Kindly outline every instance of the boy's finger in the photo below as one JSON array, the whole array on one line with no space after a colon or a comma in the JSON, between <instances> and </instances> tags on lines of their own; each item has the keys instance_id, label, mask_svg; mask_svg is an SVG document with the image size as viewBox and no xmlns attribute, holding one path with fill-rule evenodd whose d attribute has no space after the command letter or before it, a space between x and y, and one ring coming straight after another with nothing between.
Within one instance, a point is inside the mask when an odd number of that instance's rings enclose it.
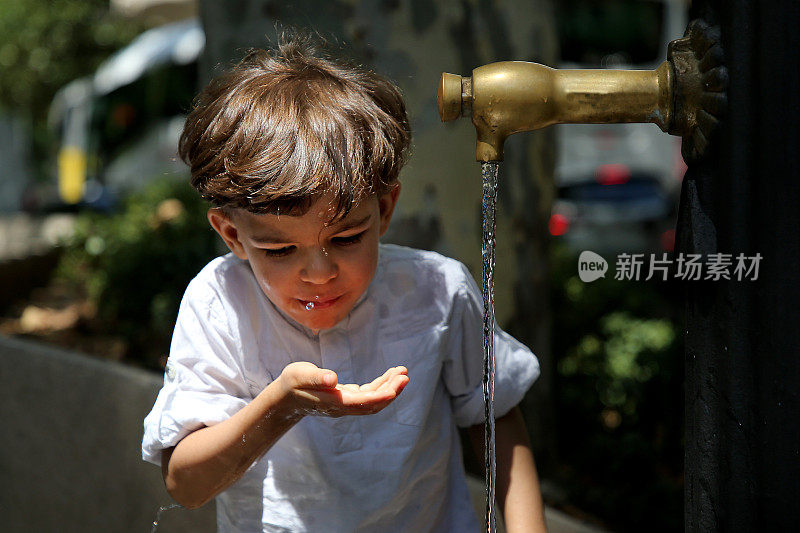
<instances>
[{"instance_id":1,"label":"boy's finger","mask_svg":"<svg viewBox=\"0 0 800 533\"><path fill-rule=\"evenodd\" d=\"M396 374L391 380L386 382L382 386L377 389L378 392L388 392L390 391L396 394L400 393L409 381L408 375L403 374Z\"/></svg>"},{"instance_id":2,"label":"boy's finger","mask_svg":"<svg viewBox=\"0 0 800 533\"><path fill-rule=\"evenodd\" d=\"M370 391L359 391L341 390L341 397L342 405L349 408L363 408L367 410L371 409L374 405L391 400L397 395L392 390Z\"/></svg>"},{"instance_id":3,"label":"boy's finger","mask_svg":"<svg viewBox=\"0 0 800 533\"><path fill-rule=\"evenodd\" d=\"M314 388L335 388L338 382L338 377L334 371L321 369L318 371L314 372L308 377L309 381L308 386Z\"/></svg>"},{"instance_id":4,"label":"boy's finger","mask_svg":"<svg viewBox=\"0 0 800 533\"><path fill-rule=\"evenodd\" d=\"M377 390L385 384L391 381L394 376L398 374L405 374L408 370L402 366L397 366L389 369L381 376L369 383L361 386L359 390L366 391L372 391Z\"/></svg>"},{"instance_id":5,"label":"boy's finger","mask_svg":"<svg viewBox=\"0 0 800 533\"><path fill-rule=\"evenodd\" d=\"M377 389L381 385L388 380L395 371L394 367L386 370L383 375L378 377L371 382L360 386L358 390L365 391L372 391Z\"/></svg>"},{"instance_id":6,"label":"boy's finger","mask_svg":"<svg viewBox=\"0 0 800 533\"><path fill-rule=\"evenodd\" d=\"M281 375L289 386L293 388L323 389L334 388L338 382L338 377L334 371L327 369L318 367L312 363L308 362L295 362L287 365Z\"/></svg>"},{"instance_id":7,"label":"boy's finger","mask_svg":"<svg viewBox=\"0 0 800 533\"><path fill-rule=\"evenodd\" d=\"M401 375L397 381L397 387L396 385L395 391L396 395L399 395L410 381L410 378L406 375Z\"/></svg>"}]
</instances>

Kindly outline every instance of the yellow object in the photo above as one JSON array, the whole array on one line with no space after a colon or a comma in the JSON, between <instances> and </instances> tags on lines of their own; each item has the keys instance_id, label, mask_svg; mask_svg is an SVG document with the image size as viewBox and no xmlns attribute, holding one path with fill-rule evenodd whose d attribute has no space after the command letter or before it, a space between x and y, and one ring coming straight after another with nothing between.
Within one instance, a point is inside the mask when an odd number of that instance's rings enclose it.
<instances>
[{"instance_id":1,"label":"yellow object","mask_svg":"<svg viewBox=\"0 0 800 533\"><path fill-rule=\"evenodd\" d=\"M87 159L86 152L82 149L75 147L63 147L59 153L58 158L58 174L59 192L60 196L65 203L72 204L76 204L83 198L85 186L87 165Z\"/></svg>"}]
</instances>

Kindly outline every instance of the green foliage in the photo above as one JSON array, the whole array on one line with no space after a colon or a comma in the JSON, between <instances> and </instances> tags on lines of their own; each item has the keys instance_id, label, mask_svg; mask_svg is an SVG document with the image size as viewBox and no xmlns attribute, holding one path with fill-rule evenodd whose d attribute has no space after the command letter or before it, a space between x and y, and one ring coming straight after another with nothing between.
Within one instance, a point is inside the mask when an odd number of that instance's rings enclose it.
<instances>
[{"instance_id":1,"label":"green foliage","mask_svg":"<svg viewBox=\"0 0 800 533\"><path fill-rule=\"evenodd\" d=\"M607 408L616 409L628 415L636 415L640 388L659 373L659 356L670 348L675 336L672 323L665 319L637 319L628 312L611 312L600 319L598 333L585 335L559 362L559 373L566 377L575 377L580 374L596 378L598 398Z\"/></svg>"},{"instance_id":2,"label":"green foliage","mask_svg":"<svg viewBox=\"0 0 800 533\"><path fill-rule=\"evenodd\" d=\"M581 282L577 275L577 257L563 249L555 249L553 262L554 332L554 353L560 354L557 370L557 402L560 461L563 465L558 475L568 490L571 503L608 521L617 531L669 531L681 529L682 520L683 347L676 287L668 283L652 281L617 281L612 275L590 283Z\"/></svg>"},{"instance_id":3,"label":"green foliage","mask_svg":"<svg viewBox=\"0 0 800 533\"><path fill-rule=\"evenodd\" d=\"M131 40L142 29L127 21L115 20L108 15L108 0L15 0L4 2L0 12L0 67L4 71L0 81L0 104L10 107L22 107L31 110L35 118L45 117L50 100L57 89L77 77L91 73L108 55Z\"/></svg>"},{"instance_id":4,"label":"green foliage","mask_svg":"<svg viewBox=\"0 0 800 533\"><path fill-rule=\"evenodd\" d=\"M219 241L204 216L207 206L188 184L171 180L154 182L126 200L122 211L111 216L84 212L78 219L75 235L65 248L58 271L60 278L75 286L80 286L97 309L97 329L105 333L120 335L129 342L129 357L148 367L159 367L159 357L166 353L181 297L188 283L205 264L219 253Z\"/></svg>"},{"instance_id":5,"label":"green foliage","mask_svg":"<svg viewBox=\"0 0 800 533\"><path fill-rule=\"evenodd\" d=\"M45 123L50 102L58 89L74 79L92 73L102 60L127 43L143 29L139 24L116 19L109 15L109 0L8 0L3 2L0 15L0 109L10 109L33 121L37 152L44 153L43 148L47 138Z\"/></svg>"}]
</instances>

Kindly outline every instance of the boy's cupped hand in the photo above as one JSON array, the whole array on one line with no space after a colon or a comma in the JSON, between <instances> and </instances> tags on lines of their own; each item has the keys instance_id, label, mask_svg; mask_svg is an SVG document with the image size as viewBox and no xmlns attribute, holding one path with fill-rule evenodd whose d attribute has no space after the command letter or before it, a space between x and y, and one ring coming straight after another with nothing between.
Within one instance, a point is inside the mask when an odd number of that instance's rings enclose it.
<instances>
[{"instance_id":1,"label":"boy's cupped hand","mask_svg":"<svg viewBox=\"0 0 800 533\"><path fill-rule=\"evenodd\" d=\"M333 417L348 415L365 415L379 412L395 399L402 391L408 382L407 369L401 366L388 369L383 375L366 384L339 384L337 374L331 370L320 368L309 362L295 362L286 366L278 379L293 410L303 414L321 415Z\"/></svg>"}]
</instances>

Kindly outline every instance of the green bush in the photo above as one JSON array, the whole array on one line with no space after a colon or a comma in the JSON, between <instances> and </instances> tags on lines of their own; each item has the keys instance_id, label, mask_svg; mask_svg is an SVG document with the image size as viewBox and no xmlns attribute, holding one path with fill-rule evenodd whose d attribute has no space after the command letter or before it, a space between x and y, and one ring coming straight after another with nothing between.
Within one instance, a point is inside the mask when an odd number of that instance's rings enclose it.
<instances>
[{"instance_id":1,"label":"green bush","mask_svg":"<svg viewBox=\"0 0 800 533\"><path fill-rule=\"evenodd\" d=\"M558 354L556 393L560 463L559 477L572 504L603 519L618 531L673 531L682 529L683 412L683 340L678 288L669 282L615 280L612 275L586 284L577 277L577 257L563 249L554 249L553 282L554 353Z\"/></svg>"},{"instance_id":2,"label":"green bush","mask_svg":"<svg viewBox=\"0 0 800 533\"><path fill-rule=\"evenodd\" d=\"M220 252L220 242L208 223L205 214L207 206L187 183L170 180L153 182L127 199L118 213L110 215L86 212L79 215L74 236L65 248L58 270L59 278L82 290L98 310L92 329L124 338L128 344L127 358L148 367L159 368L167 351L180 300L188 283L206 263Z\"/></svg>"}]
</instances>

